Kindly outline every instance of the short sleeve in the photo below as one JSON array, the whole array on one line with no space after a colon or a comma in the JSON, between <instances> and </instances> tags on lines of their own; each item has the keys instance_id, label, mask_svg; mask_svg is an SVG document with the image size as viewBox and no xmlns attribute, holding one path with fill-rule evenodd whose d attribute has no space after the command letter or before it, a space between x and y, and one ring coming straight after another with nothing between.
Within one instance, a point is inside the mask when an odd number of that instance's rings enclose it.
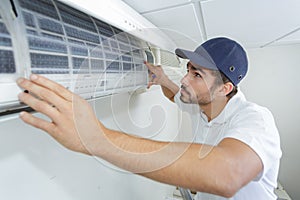
<instances>
[{"instance_id":1,"label":"short sleeve","mask_svg":"<svg viewBox=\"0 0 300 200\"><path fill-rule=\"evenodd\" d=\"M258 106L255 106L245 109L235 116L234 116L230 122L229 127L224 134L224 138L233 138L243 142L253 149L261 159L263 164L263 172L256 178L256 182L266 173L270 170L273 164L277 162L280 158L282 153L280 147L280 141L279 134L277 129L272 115L270 111L265 108Z\"/></svg>"}]
</instances>

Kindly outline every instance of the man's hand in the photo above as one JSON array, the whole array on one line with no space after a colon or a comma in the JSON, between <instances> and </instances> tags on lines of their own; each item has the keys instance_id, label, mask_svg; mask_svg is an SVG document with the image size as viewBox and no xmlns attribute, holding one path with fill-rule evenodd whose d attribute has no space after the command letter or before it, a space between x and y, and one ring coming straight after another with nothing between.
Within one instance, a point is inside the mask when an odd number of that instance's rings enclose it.
<instances>
[{"instance_id":1,"label":"man's hand","mask_svg":"<svg viewBox=\"0 0 300 200\"><path fill-rule=\"evenodd\" d=\"M148 89L153 85L159 85L163 86L163 85L168 79L168 78L164 72L161 66L155 66L145 61L145 65L148 67L149 73L149 82L147 87Z\"/></svg>"},{"instance_id":2,"label":"man's hand","mask_svg":"<svg viewBox=\"0 0 300 200\"><path fill-rule=\"evenodd\" d=\"M153 85L160 85L164 94L167 98L173 102L174 102L174 97L177 93L179 90L179 86L169 79L168 77L164 72L161 66L155 66L147 62L144 62L147 67L148 67L149 71L149 82L147 87L148 89Z\"/></svg>"},{"instance_id":3,"label":"man's hand","mask_svg":"<svg viewBox=\"0 0 300 200\"><path fill-rule=\"evenodd\" d=\"M90 150L93 148L93 141L100 138L103 132L104 127L97 119L89 103L77 95L74 94L62 86L44 77L36 75L31 75L29 80L20 77L17 81L18 85L25 90L29 91L29 93L24 92L19 94L20 101L25 103L35 110L45 115L50 118L50 121L45 120L26 112L21 112L20 115L21 119L26 123L47 132L62 145L71 150L87 154L91 154Z\"/></svg>"}]
</instances>

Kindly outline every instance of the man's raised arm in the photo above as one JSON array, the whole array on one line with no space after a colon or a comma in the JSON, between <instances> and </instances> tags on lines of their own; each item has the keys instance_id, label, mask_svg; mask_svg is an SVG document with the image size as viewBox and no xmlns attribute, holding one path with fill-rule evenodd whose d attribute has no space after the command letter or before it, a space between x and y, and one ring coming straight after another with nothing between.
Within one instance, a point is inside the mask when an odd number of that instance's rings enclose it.
<instances>
[{"instance_id":1,"label":"man's raised arm","mask_svg":"<svg viewBox=\"0 0 300 200\"><path fill-rule=\"evenodd\" d=\"M148 88L149 88L153 85L160 85L162 89L163 93L167 98L173 102L174 102L174 96L178 93L179 89L179 86L169 79L168 77L164 72L161 66L155 66L147 62L145 62L145 64L148 68L150 72L149 73L149 79Z\"/></svg>"}]
</instances>

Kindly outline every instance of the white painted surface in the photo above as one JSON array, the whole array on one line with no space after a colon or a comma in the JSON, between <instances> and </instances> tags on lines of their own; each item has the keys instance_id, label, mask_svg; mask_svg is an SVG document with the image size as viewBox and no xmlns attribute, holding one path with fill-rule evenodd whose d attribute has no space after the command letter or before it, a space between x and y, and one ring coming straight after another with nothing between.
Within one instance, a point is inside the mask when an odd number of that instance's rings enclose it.
<instances>
[{"instance_id":1,"label":"white painted surface","mask_svg":"<svg viewBox=\"0 0 300 200\"><path fill-rule=\"evenodd\" d=\"M41 131L30 127L26 125L18 119L14 119L0 123L0 199L13 200L51 200L55 199L60 200L97 200L101 199L110 200L122 199L127 200L151 200L155 199L159 200L163 200L168 196L172 196L174 187L152 181L148 179L122 171L98 159L69 151L62 147L46 134ZM146 136L153 139L169 140L177 128L177 112L173 105L166 100L162 98L160 90L153 88L148 92L132 97L128 105L126 102L129 98L130 94L124 94L115 96L119 102L114 113L111 105L115 106L111 98L104 98L98 101L95 105L97 115L108 127L116 129L120 128L126 131L133 131L141 130L135 134ZM132 120L137 126L126 126L123 122L125 122L129 125L131 122L127 120L128 112L132 116ZM155 135L148 135L149 131L155 132Z\"/></svg>"},{"instance_id":2,"label":"white painted surface","mask_svg":"<svg viewBox=\"0 0 300 200\"><path fill-rule=\"evenodd\" d=\"M300 106L299 101L300 95L299 93L300 89L299 78L300 70L299 66L300 60L299 54L300 50L300 45L291 45L287 46L281 46L258 49L254 49L248 50L250 63L249 73L241 85L242 90L248 99L269 108L274 115L280 133L283 155L281 163L279 179L285 189L292 198L293 199L300 199L299 186L300 174L299 148L300 134L299 136L300 129L298 125L299 121Z\"/></svg>"}]
</instances>

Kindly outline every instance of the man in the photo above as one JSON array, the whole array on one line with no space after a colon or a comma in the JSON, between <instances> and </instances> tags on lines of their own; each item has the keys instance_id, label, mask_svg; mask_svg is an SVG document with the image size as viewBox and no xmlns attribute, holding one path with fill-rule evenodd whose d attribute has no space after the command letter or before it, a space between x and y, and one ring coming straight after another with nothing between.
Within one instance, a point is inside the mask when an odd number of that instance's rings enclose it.
<instances>
[{"instance_id":1,"label":"man","mask_svg":"<svg viewBox=\"0 0 300 200\"><path fill-rule=\"evenodd\" d=\"M19 99L34 109L48 116L52 121L47 121L25 112L20 113L21 120L47 132L65 147L74 151L97 156L127 170L158 181L198 191L196 199L218 199L229 198L239 200L257 200L276 199L273 191L276 185L281 154L279 136L272 115L267 109L246 101L241 92L237 90L237 86L246 74L248 66L246 54L242 47L236 42L227 38L215 38L205 42L193 52L180 49L175 50L178 56L189 60L187 67L187 73L181 82L181 89L171 81L168 78L160 67L146 63L151 73L151 79L149 85L158 84L162 87L164 94L171 100L176 102L190 113L193 121L193 128L195 136L195 142L160 142L131 136L124 133L108 129L97 119L88 103L61 86L41 76L32 75L29 80L22 78L17 80L19 86L40 98L36 98L29 93L20 93ZM197 109L188 109L195 104Z\"/></svg>"}]
</instances>

